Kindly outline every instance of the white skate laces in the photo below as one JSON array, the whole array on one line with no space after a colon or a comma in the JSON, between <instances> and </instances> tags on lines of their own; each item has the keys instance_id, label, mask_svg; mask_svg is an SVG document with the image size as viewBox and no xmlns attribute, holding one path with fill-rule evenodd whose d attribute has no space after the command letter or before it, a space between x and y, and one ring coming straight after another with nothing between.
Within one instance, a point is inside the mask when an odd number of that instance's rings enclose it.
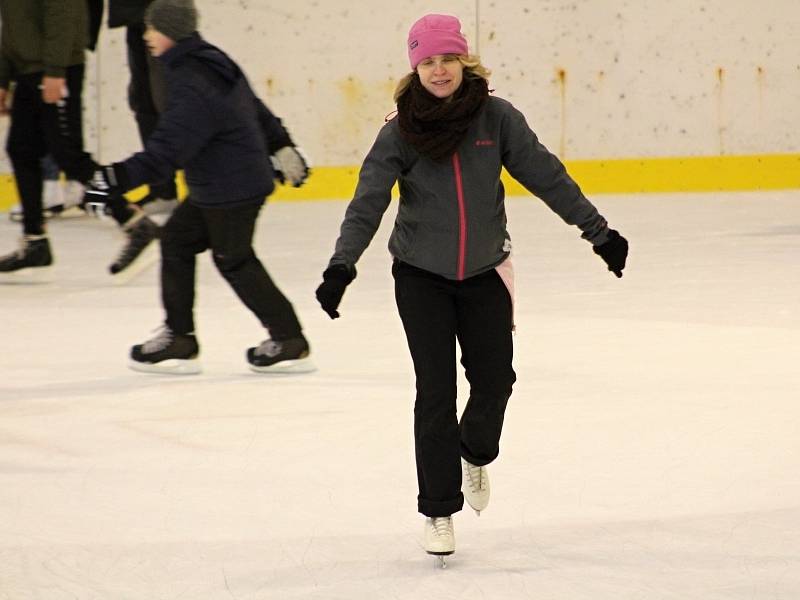
<instances>
[{"instance_id":1,"label":"white skate laces","mask_svg":"<svg viewBox=\"0 0 800 600\"><path fill-rule=\"evenodd\" d=\"M467 461L462 459L463 469L463 490L465 498L470 507L480 516L480 512L488 506L490 495L490 488L487 467L473 465Z\"/></svg>"},{"instance_id":2,"label":"white skate laces","mask_svg":"<svg viewBox=\"0 0 800 600\"><path fill-rule=\"evenodd\" d=\"M452 516L426 518L424 546L426 552L432 555L438 556L442 567L446 566L444 561L444 557L454 553L455 547L455 542Z\"/></svg>"},{"instance_id":3,"label":"white skate laces","mask_svg":"<svg viewBox=\"0 0 800 600\"><path fill-rule=\"evenodd\" d=\"M436 537L452 537L453 532L452 521L452 517L440 517L431 519L431 525L433 533Z\"/></svg>"},{"instance_id":4,"label":"white skate laces","mask_svg":"<svg viewBox=\"0 0 800 600\"><path fill-rule=\"evenodd\" d=\"M271 339L267 339L258 346L255 351L255 354L265 356L272 358L278 355L282 350L282 345L280 342L276 342Z\"/></svg>"},{"instance_id":5,"label":"white skate laces","mask_svg":"<svg viewBox=\"0 0 800 600\"><path fill-rule=\"evenodd\" d=\"M172 342L174 338L174 334L170 328L166 325L163 325L156 329L157 335L142 344L142 351L147 354L150 354L161 351L168 347Z\"/></svg>"}]
</instances>

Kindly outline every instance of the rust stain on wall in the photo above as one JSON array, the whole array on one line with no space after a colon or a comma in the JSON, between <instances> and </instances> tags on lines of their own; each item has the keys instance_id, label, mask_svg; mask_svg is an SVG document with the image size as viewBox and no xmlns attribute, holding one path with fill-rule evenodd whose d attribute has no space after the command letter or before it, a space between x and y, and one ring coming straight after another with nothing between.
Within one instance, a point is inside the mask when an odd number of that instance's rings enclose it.
<instances>
[{"instance_id":1,"label":"rust stain on wall","mask_svg":"<svg viewBox=\"0 0 800 600\"><path fill-rule=\"evenodd\" d=\"M757 112L757 117L759 125L762 123L764 105L763 104L765 80L765 73L763 67L758 66L756 71L757 85L757 95L758 99Z\"/></svg>"},{"instance_id":2,"label":"rust stain on wall","mask_svg":"<svg viewBox=\"0 0 800 600\"><path fill-rule=\"evenodd\" d=\"M723 101L724 97L725 70L721 67L718 67L716 71L716 90L717 112L717 126L719 145L719 155L725 154L725 145L724 138L725 130L724 107Z\"/></svg>"},{"instance_id":3,"label":"rust stain on wall","mask_svg":"<svg viewBox=\"0 0 800 600\"><path fill-rule=\"evenodd\" d=\"M352 76L336 81L336 83L342 104L342 111L337 126L338 136L352 136L356 137L360 136L363 110L369 104L365 87L359 79Z\"/></svg>"},{"instance_id":4,"label":"rust stain on wall","mask_svg":"<svg viewBox=\"0 0 800 600\"><path fill-rule=\"evenodd\" d=\"M557 80L559 88L560 98L561 120L561 131L560 140L559 155L562 159L565 157L566 141L566 79L567 75L565 69L562 68L557 70Z\"/></svg>"}]
</instances>

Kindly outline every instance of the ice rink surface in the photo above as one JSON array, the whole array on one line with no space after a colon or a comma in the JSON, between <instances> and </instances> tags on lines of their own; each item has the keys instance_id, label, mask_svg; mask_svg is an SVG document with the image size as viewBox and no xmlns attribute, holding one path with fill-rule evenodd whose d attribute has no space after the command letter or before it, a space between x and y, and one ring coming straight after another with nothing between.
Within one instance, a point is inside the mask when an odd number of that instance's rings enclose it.
<instances>
[{"instance_id":1,"label":"ice rink surface","mask_svg":"<svg viewBox=\"0 0 800 600\"><path fill-rule=\"evenodd\" d=\"M455 516L457 550L444 571L422 550L412 446L413 371L394 302L386 243L396 208L392 205L341 306L342 318L332 322L318 307L313 294L333 247L346 202L270 203L261 216L256 244L261 258L301 315L319 371L309 375L270 377L248 372L243 352L266 335L214 270L208 254L199 257L197 320L204 375L176 377L139 374L125 367L129 346L147 339L162 320L155 266L125 286L113 285L105 271L122 242L112 223L83 218L53 222L49 228L56 259L51 283L0 285L0 600L114 599L535 600L797 600L800 590L800 191L750 194L595 196L592 201L631 242L629 267L618 281L583 240L534 197L508 200L517 282L515 368L519 377L508 409L500 459L491 465L492 501L480 518L466 510ZM20 229L0 214L1 252L12 250Z\"/></svg>"}]
</instances>

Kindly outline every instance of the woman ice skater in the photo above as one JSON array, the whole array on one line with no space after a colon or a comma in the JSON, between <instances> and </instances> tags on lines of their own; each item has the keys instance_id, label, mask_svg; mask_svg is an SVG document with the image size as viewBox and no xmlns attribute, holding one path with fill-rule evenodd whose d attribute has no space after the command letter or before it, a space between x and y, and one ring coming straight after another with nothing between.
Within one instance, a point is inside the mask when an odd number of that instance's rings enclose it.
<instances>
[{"instance_id":1,"label":"woman ice skater","mask_svg":"<svg viewBox=\"0 0 800 600\"><path fill-rule=\"evenodd\" d=\"M486 466L497 458L505 409L516 378L512 365L512 312L513 274L501 176L501 167L569 224L577 226L617 278L623 275L629 243L609 226L565 170L561 162L541 144L521 113L507 101L489 94L489 72L469 50L457 17L429 13L412 25L408 37L408 55L412 71L401 80L396 89L397 116L384 125L362 165L355 194L348 207L334 251L316 294L323 309L334 319L346 286L356 277L356 263L372 239L387 208L394 183L399 181L400 201L389 245L397 306L407 338L416 377L414 428L419 512L426 516L424 549L443 558L456 550L452 516L462 508L465 499L478 514L488 506L490 489ZM471 392L459 423L456 413L456 340Z\"/></svg>"}]
</instances>

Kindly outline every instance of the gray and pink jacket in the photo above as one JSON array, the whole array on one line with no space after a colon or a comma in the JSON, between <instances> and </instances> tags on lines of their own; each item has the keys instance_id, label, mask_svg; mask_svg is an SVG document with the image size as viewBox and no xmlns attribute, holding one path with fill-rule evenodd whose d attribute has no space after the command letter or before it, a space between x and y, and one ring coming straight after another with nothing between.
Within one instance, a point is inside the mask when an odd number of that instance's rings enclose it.
<instances>
[{"instance_id":1,"label":"gray and pink jacket","mask_svg":"<svg viewBox=\"0 0 800 600\"><path fill-rule=\"evenodd\" d=\"M348 206L330 265L354 266L372 239L391 200L391 190L395 182L399 182L400 197L397 216L388 246L391 254L401 261L452 280L462 280L494 268L504 261L510 253L510 237L506 229L505 192L500 176L502 166L528 190L540 198L567 223L581 228L583 238L598 246L607 240L608 224L567 173L562 163L541 144L521 113L503 99L490 97L485 108L470 127L456 152L445 162L436 162L420 154L401 137L397 119L390 120L382 129L363 163L354 197Z\"/></svg>"}]
</instances>

